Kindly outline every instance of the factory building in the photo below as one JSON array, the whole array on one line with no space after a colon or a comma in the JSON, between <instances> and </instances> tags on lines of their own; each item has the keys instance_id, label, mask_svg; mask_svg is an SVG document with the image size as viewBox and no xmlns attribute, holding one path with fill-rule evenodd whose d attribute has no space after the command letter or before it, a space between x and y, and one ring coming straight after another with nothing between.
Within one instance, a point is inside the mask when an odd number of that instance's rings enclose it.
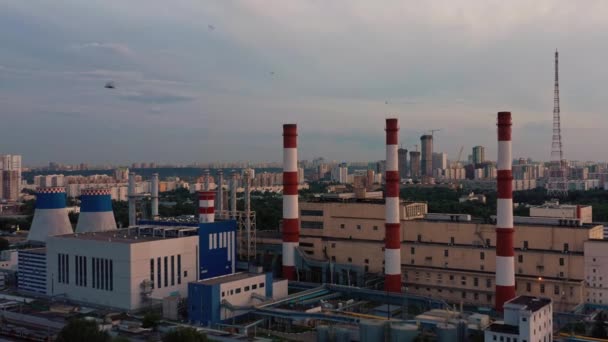
<instances>
[{"instance_id":1,"label":"factory building","mask_svg":"<svg viewBox=\"0 0 608 342\"><path fill-rule=\"evenodd\" d=\"M273 281L272 273L265 273L259 274L243 272L231 274L190 283L188 289L188 297L189 301L188 316L191 322L198 325L207 325L217 323L246 313L254 309L255 305L267 301L287 297L287 279Z\"/></svg>"},{"instance_id":2,"label":"factory building","mask_svg":"<svg viewBox=\"0 0 608 342\"><path fill-rule=\"evenodd\" d=\"M506 302L504 306L504 321L491 324L485 331L484 337L484 341L509 341L518 342L553 341L553 312L551 299L528 296L520 296Z\"/></svg>"},{"instance_id":3,"label":"factory building","mask_svg":"<svg viewBox=\"0 0 608 342\"><path fill-rule=\"evenodd\" d=\"M426 203L400 203L401 231L400 236L403 283L408 293L440 298L452 303L461 303L482 306L493 306L495 298L496 244L496 228L492 222L471 219L468 215L433 214L426 217ZM382 229L384 217L384 205L381 200L377 203L337 200L332 202L328 199L324 202L300 202L301 230L296 263L300 280L362 286L366 280L383 277L384 265L384 233ZM567 311L586 301L585 242L602 238L604 229L601 225L574 223L558 219L525 217L515 217L514 248L515 286L517 295L545 296L552 299L557 311ZM269 268L278 261L274 255L280 254L280 237L276 234L258 234L258 260Z\"/></svg>"},{"instance_id":4,"label":"factory building","mask_svg":"<svg viewBox=\"0 0 608 342\"><path fill-rule=\"evenodd\" d=\"M48 296L61 295L70 300L111 307L124 310L134 310L146 306L151 299L159 299L176 294L186 297L188 282L197 280L199 266L198 255L199 238L196 227L178 227L137 226L129 228L111 231L64 235L51 237L47 239L46 288Z\"/></svg>"},{"instance_id":5,"label":"factory building","mask_svg":"<svg viewBox=\"0 0 608 342\"><path fill-rule=\"evenodd\" d=\"M17 287L19 291L28 292L39 294L46 294L47 284L47 276L46 263L47 257L45 248L35 248L31 249L18 250L18 264L17 268L18 276Z\"/></svg>"},{"instance_id":6,"label":"factory building","mask_svg":"<svg viewBox=\"0 0 608 342\"><path fill-rule=\"evenodd\" d=\"M552 201L539 206L534 206L530 207L530 216L565 219L580 219L582 223L590 223L593 221L592 206L584 205L575 205L561 204L557 201Z\"/></svg>"}]
</instances>

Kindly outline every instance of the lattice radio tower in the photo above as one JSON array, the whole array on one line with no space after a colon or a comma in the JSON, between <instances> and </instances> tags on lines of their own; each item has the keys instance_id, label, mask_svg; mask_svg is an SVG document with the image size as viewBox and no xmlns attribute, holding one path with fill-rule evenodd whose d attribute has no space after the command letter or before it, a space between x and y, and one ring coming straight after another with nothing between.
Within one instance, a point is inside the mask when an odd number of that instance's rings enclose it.
<instances>
[{"instance_id":1,"label":"lattice radio tower","mask_svg":"<svg viewBox=\"0 0 608 342\"><path fill-rule=\"evenodd\" d=\"M567 196L568 186L566 175L566 163L563 157L562 143L561 134L560 115L559 86L558 59L558 52L556 49L555 56L555 71L554 94L553 125L552 147L551 154L551 161L549 171L549 177L547 187L548 195L558 197L563 197Z\"/></svg>"}]
</instances>

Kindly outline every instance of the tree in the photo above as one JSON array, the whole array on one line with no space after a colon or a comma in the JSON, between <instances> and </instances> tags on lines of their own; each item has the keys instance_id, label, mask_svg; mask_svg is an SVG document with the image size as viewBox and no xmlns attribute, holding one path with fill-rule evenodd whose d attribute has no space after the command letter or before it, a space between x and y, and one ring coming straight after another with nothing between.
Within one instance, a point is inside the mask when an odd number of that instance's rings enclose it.
<instances>
[{"instance_id":1,"label":"tree","mask_svg":"<svg viewBox=\"0 0 608 342\"><path fill-rule=\"evenodd\" d=\"M73 342L77 341L98 342L111 342L111 337L105 332L100 331L96 322L83 319L72 319L59 333L56 340L58 342Z\"/></svg>"},{"instance_id":2,"label":"tree","mask_svg":"<svg viewBox=\"0 0 608 342\"><path fill-rule=\"evenodd\" d=\"M196 329L192 328L178 328L166 334L162 338L162 342L207 342L208 340L206 335L197 331Z\"/></svg>"},{"instance_id":3,"label":"tree","mask_svg":"<svg viewBox=\"0 0 608 342\"><path fill-rule=\"evenodd\" d=\"M595 338L604 338L608 337L608 334L606 333L605 326L602 315L598 314L595 319L595 321L593 327L591 331L591 336Z\"/></svg>"},{"instance_id":4,"label":"tree","mask_svg":"<svg viewBox=\"0 0 608 342\"><path fill-rule=\"evenodd\" d=\"M154 329L159 325L161 317L159 313L154 311L149 311L144 314L144 316L142 322L142 327L145 328L152 328Z\"/></svg>"},{"instance_id":5,"label":"tree","mask_svg":"<svg viewBox=\"0 0 608 342\"><path fill-rule=\"evenodd\" d=\"M0 238L0 251L2 251L10 248L10 244L8 240L4 238Z\"/></svg>"}]
</instances>

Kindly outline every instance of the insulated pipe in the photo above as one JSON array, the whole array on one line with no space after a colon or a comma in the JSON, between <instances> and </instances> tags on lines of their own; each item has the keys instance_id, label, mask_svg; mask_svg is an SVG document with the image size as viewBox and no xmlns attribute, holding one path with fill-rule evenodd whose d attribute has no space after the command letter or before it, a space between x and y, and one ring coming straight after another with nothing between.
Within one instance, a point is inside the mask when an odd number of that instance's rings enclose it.
<instances>
[{"instance_id":1,"label":"insulated pipe","mask_svg":"<svg viewBox=\"0 0 608 342\"><path fill-rule=\"evenodd\" d=\"M514 259L513 236L514 231L513 224L512 175L512 157L511 132L512 121L510 112L499 112L497 117L498 135L497 189L498 190L497 201L496 249L496 291L495 306L497 311L502 312L504 303L516 297L515 284Z\"/></svg>"},{"instance_id":2,"label":"insulated pipe","mask_svg":"<svg viewBox=\"0 0 608 342\"><path fill-rule=\"evenodd\" d=\"M129 173L128 190L128 209L129 227L136 226L136 203L135 190L136 186L135 179L135 173Z\"/></svg>"},{"instance_id":3,"label":"insulated pipe","mask_svg":"<svg viewBox=\"0 0 608 342\"><path fill-rule=\"evenodd\" d=\"M210 223L214 222L215 212L214 204L215 196L215 191L202 191L198 192L199 200L199 223Z\"/></svg>"},{"instance_id":4,"label":"insulated pipe","mask_svg":"<svg viewBox=\"0 0 608 342\"><path fill-rule=\"evenodd\" d=\"M385 177L386 181L385 221L385 291L398 293L401 292L401 257L400 253L401 241L400 233L399 196L399 179L400 181L398 166L398 119L394 118L386 119L386 172Z\"/></svg>"},{"instance_id":5,"label":"insulated pipe","mask_svg":"<svg viewBox=\"0 0 608 342\"><path fill-rule=\"evenodd\" d=\"M295 255L295 250L299 243L299 217L298 194L298 187L297 124L285 124L283 127L283 223L282 269L283 277L289 280L296 280Z\"/></svg>"},{"instance_id":6,"label":"insulated pipe","mask_svg":"<svg viewBox=\"0 0 608 342\"><path fill-rule=\"evenodd\" d=\"M151 183L151 213L152 219L156 219L159 215L158 211L159 209L159 174L155 172L152 176Z\"/></svg>"}]
</instances>

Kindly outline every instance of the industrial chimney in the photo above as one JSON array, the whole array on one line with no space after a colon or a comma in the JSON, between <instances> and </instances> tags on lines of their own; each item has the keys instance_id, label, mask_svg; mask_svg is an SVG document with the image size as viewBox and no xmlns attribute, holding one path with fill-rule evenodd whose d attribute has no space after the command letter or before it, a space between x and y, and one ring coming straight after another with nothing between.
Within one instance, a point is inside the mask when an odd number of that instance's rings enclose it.
<instances>
[{"instance_id":1,"label":"industrial chimney","mask_svg":"<svg viewBox=\"0 0 608 342\"><path fill-rule=\"evenodd\" d=\"M51 236L67 234L73 233L66 208L66 191L64 187L50 187L46 188L38 188L36 196L36 207L32 223L29 231L27 240L33 242L46 242L47 237Z\"/></svg>"},{"instance_id":2,"label":"industrial chimney","mask_svg":"<svg viewBox=\"0 0 608 342\"><path fill-rule=\"evenodd\" d=\"M283 145L284 149L283 154L283 228L282 267L283 277L289 280L296 280L295 257L295 249L299 243L299 217L298 194L298 177L297 134L297 124L285 124L283 127Z\"/></svg>"},{"instance_id":3,"label":"industrial chimney","mask_svg":"<svg viewBox=\"0 0 608 342\"><path fill-rule=\"evenodd\" d=\"M231 174L230 193L230 211L231 211L230 215L232 219L236 219L237 213L237 174L236 170L232 170Z\"/></svg>"},{"instance_id":4,"label":"industrial chimney","mask_svg":"<svg viewBox=\"0 0 608 342\"><path fill-rule=\"evenodd\" d=\"M400 249L401 245L399 208L400 204L399 197L399 181L400 179L398 167L398 119L394 118L386 119L386 173L385 177L386 181L385 218L385 290L388 292L401 292L401 261Z\"/></svg>"},{"instance_id":5,"label":"industrial chimney","mask_svg":"<svg viewBox=\"0 0 608 342\"><path fill-rule=\"evenodd\" d=\"M76 228L76 233L95 232L114 230L117 228L112 206L110 189L85 189L81 191L80 201L81 201L79 218Z\"/></svg>"},{"instance_id":6,"label":"industrial chimney","mask_svg":"<svg viewBox=\"0 0 608 342\"><path fill-rule=\"evenodd\" d=\"M513 235L514 231L513 224L512 173L511 127L512 125L511 112L499 112L497 125L498 127L498 151L497 174L497 215L496 238L496 293L495 304L496 310L502 312L504 303L516 297L515 285Z\"/></svg>"},{"instance_id":7,"label":"industrial chimney","mask_svg":"<svg viewBox=\"0 0 608 342\"><path fill-rule=\"evenodd\" d=\"M158 173L154 173L153 175L152 173L151 186L151 215L153 220L157 219L159 215L159 175Z\"/></svg>"},{"instance_id":8,"label":"industrial chimney","mask_svg":"<svg viewBox=\"0 0 608 342\"><path fill-rule=\"evenodd\" d=\"M129 173L128 186L128 213L129 227L136 226L136 200L137 202L135 191L136 186L135 173Z\"/></svg>"},{"instance_id":9,"label":"industrial chimney","mask_svg":"<svg viewBox=\"0 0 608 342\"><path fill-rule=\"evenodd\" d=\"M202 191L198 192L199 202L199 223L210 223L214 222L215 214L215 203L214 205L215 198L215 191Z\"/></svg>"},{"instance_id":10,"label":"industrial chimney","mask_svg":"<svg viewBox=\"0 0 608 342\"><path fill-rule=\"evenodd\" d=\"M216 208L220 215L223 215L223 169L222 171L221 169L217 171L217 174L218 178L216 192L217 190L217 197Z\"/></svg>"}]
</instances>

